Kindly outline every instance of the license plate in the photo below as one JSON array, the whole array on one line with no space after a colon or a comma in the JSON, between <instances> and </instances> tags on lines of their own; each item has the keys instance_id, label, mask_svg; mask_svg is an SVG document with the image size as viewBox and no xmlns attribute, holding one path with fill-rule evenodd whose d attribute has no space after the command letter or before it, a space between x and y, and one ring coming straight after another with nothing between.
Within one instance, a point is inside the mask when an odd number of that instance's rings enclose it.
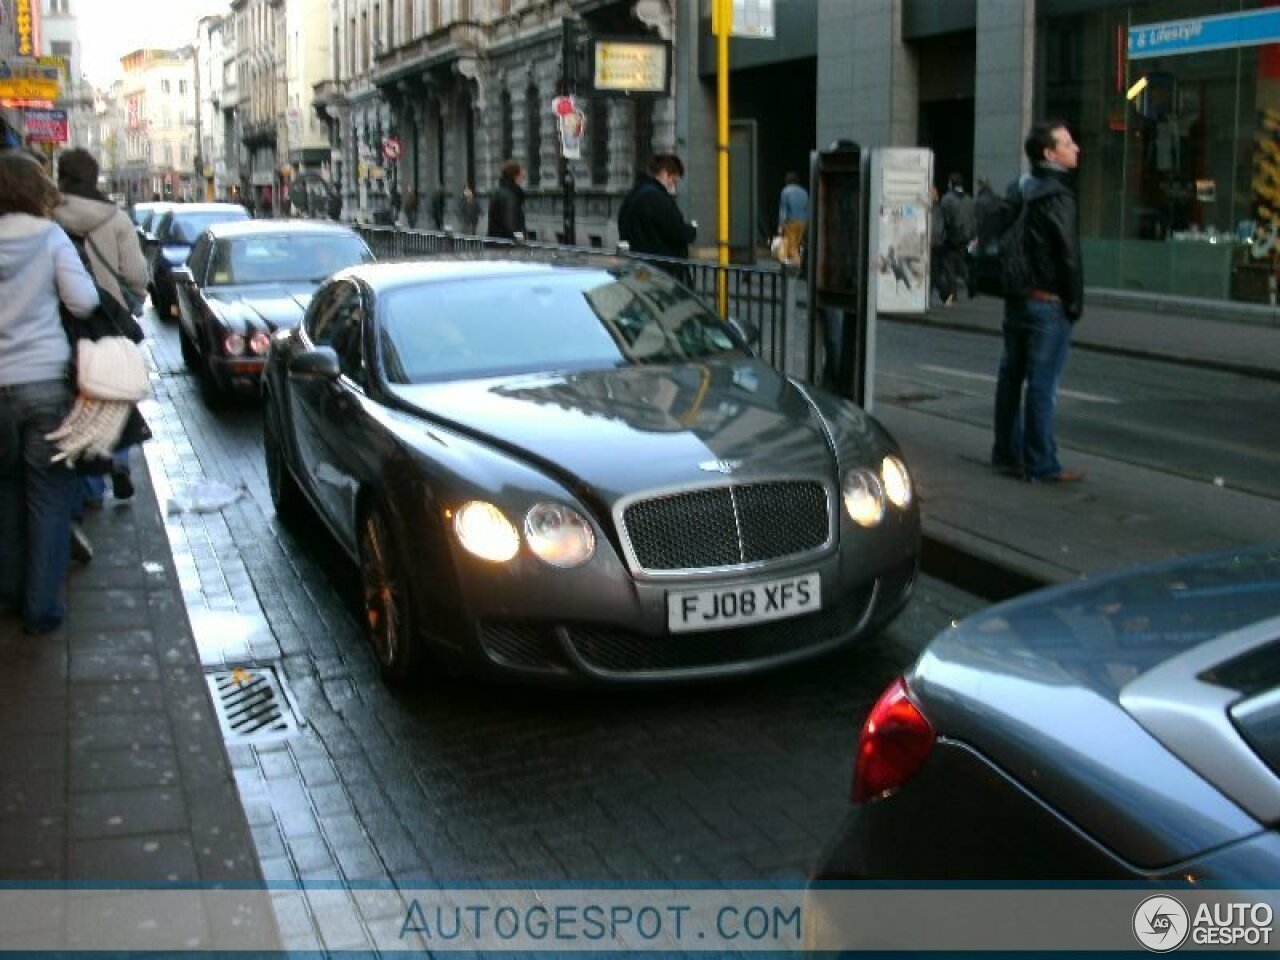
<instances>
[{"instance_id":1,"label":"license plate","mask_svg":"<svg viewBox=\"0 0 1280 960\"><path fill-rule=\"evenodd\" d=\"M667 597L669 632L676 633L722 629L738 625L787 618L821 609L820 574L815 572L804 575L748 585L669 593Z\"/></svg>"}]
</instances>

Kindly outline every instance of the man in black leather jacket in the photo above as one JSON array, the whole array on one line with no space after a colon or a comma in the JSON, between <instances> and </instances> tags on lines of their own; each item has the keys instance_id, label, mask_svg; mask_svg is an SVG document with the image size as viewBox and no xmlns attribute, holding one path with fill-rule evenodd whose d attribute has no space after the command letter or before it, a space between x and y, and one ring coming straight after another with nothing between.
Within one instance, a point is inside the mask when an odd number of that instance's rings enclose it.
<instances>
[{"instance_id":1,"label":"man in black leather jacket","mask_svg":"<svg viewBox=\"0 0 1280 960\"><path fill-rule=\"evenodd\" d=\"M683 162L675 154L655 154L649 161L647 172L641 175L622 203L618 218L619 238L629 244L632 252L672 258L688 259L689 244L696 238L696 226L685 219L674 197L684 173ZM689 279L680 265L662 265L681 280Z\"/></svg>"},{"instance_id":2,"label":"man in black leather jacket","mask_svg":"<svg viewBox=\"0 0 1280 960\"><path fill-rule=\"evenodd\" d=\"M1069 349L1071 326L1082 315L1084 286L1079 239L1078 210L1073 186L1080 151L1065 123L1038 123L1029 133L1023 145L1033 171L1020 182L1022 203L1029 204L1023 240L1034 283L1027 298L1006 298L1003 331L1004 344L995 396L995 436L991 462L997 471L1035 482L1067 483L1083 480L1083 470L1062 467L1058 460L1053 425L1057 388Z\"/></svg>"}]
</instances>

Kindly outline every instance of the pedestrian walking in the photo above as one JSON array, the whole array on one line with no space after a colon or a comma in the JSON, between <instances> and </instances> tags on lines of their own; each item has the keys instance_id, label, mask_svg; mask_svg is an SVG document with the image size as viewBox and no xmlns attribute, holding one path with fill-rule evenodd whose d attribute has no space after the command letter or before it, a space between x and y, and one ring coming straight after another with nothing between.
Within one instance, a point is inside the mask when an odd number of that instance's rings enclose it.
<instances>
[{"instance_id":1,"label":"pedestrian walking","mask_svg":"<svg viewBox=\"0 0 1280 960\"><path fill-rule=\"evenodd\" d=\"M943 260L944 282L947 293L943 301L946 306L954 305L958 289L962 285L970 291L967 267L968 247L975 234L974 200L966 191L965 178L960 172L953 172L948 179L948 189L940 202L943 225Z\"/></svg>"},{"instance_id":2,"label":"pedestrian walking","mask_svg":"<svg viewBox=\"0 0 1280 960\"><path fill-rule=\"evenodd\" d=\"M932 292L937 295L939 302L944 302L952 295L948 285L945 263L944 222L937 187L930 185L930 281Z\"/></svg>"},{"instance_id":3,"label":"pedestrian walking","mask_svg":"<svg viewBox=\"0 0 1280 960\"><path fill-rule=\"evenodd\" d=\"M524 209L525 193L523 189L525 178L524 170L518 161L509 158L502 166L498 185L489 203L487 236L491 238L511 240L525 239L525 218Z\"/></svg>"},{"instance_id":4,"label":"pedestrian walking","mask_svg":"<svg viewBox=\"0 0 1280 960\"><path fill-rule=\"evenodd\" d=\"M471 184L467 183L463 186L458 207L458 212L461 231L463 235L470 236L476 235L480 214L480 206Z\"/></svg>"},{"instance_id":5,"label":"pedestrian walking","mask_svg":"<svg viewBox=\"0 0 1280 960\"><path fill-rule=\"evenodd\" d=\"M130 314L140 315L146 294L148 272L137 234L128 216L97 190L99 166L95 158L85 150L76 148L62 152L57 161L58 186L63 198L53 212L53 217L73 239L82 245L94 278L102 295L110 296ZM130 463L131 447L124 447L114 454L111 466L112 490L115 500L129 500L134 494ZM95 474L84 477L84 506L101 505L105 491L104 476Z\"/></svg>"},{"instance_id":6,"label":"pedestrian walking","mask_svg":"<svg viewBox=\"0 0 1280 960\"><path fill-rule=\"evenodd\" d=\"M1030 176L1010 187L1010 199L1026 205L1024 224L1011 227L1022 248L1010 252L1002 242L1005 257L1024 257L1031 286L1025 297L1005 294L1002 353L996 390L992 463L995 470L1036 482L1071 483L1083 479L1084 471L1060 466L1053 430L1058 385L1067 358L1072 327L1082 313L1084 287L1074 177L1080 151L1065 123L1051 122L1033 126L1023 145L1031 167Z\"/></svg>"},{"instance_id":7,"label":"pedestrian walking","mask_svg":"<svg viewBox=\"0 0 1280 960\"><path fill-rule=\"evenodd\" d=\"M799 269L802 263L805 234L809 213L809 195L802 185L798 173L789 170L785 175L779 203L778 232L781 241L778 259L782 264Z\"/></svg>"},{"instance_id":8,"label":"pedestrian walking","mask_svg":"<svg viewBox=\"0 0 1280 960\"><path fill-rule=\"evenodd\" d=\"M697 227L693 222L686 220L676 200L678 185L684 174L684 165L676 154L654 154L648 164L646 173L642 174L624 199L619 211L618 222L619 238L630 245L631 252L664 257L688 259L689 245L696 237ZM663 268L687 283L687 268L682 264Z\"/></svg>"},{"instance_id":9,"label":"pedestrian walking","mask_svg":"<svg viewBox=\"0 0 1280 960\"><path fill-rule=\"evenodd\" d=\"M80 477L62 462L52 462L59 449L47 436L56 431L72 408L74 396L67 374L72 350L59 313L61 304L75 317L88 317L99 304L97 288L66 233L49 218L60 197L56 186L35 162L18 151L0 152L0 469L0 609L21 613L27 634L42 635L60 628L66 613L63 590L70 553L72 508Z\"/></svg>"},{"instance_id":10,"label":"pedestrian walking","mask_svg":"<svg viewBox=\"0 0 1280 960\"><path fill-rule=\"evenodd\" d=\"M406 191L403 208L407 226L411 229L416 229L419 203L417 190L411 187Z\"/></svg>"}]
</instances>

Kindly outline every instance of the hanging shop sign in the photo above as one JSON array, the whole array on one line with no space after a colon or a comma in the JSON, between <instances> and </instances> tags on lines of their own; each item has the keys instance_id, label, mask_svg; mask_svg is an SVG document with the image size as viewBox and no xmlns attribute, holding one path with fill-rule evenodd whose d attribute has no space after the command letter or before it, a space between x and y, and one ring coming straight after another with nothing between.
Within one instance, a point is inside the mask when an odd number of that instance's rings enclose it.
<instances>
[{"instance_id":1,"label":"hanging shop sign","mask_svg":"<svg viewBox=\"0 0 1280 960\"><path fill-rule=\"evenodd\" d=\"M59 86L60 71L57 66L43 65L33 60L0 60L0 97L7 98L53 100L59 96Z\"/></svg>"},{"instance_id":2,"label":"hanging shop sign","mask_svg":"<svg viewBox=\"0 0 1280 960\"><path fill-rule=\"evenodd\" d=\"M36 0L13 0L13 19L14 49L19 57L35 57L40 51L40 24L41 4Z\"/></svg>"},{"instance_id":3,"label":"hanging shop sign","mask_svg":"<svg viewBox=\"0 0 1280 960\"><path fill-rule=\"evenodd\" d=\"M384 158L390 162L394 162L400 158L402 151L402 145L400 139L396 136L384 136L382 139L382 153Z\"/></svg>"},{"instance_id":4,"label":"hanging shop sign","mask_svg":"<svg viewBox=\"0 0 1280 960\"><path fill-rule=\"evenodd\" d=\"M1128 56L1130 60L1262 45L1280 42L1280 8L1270 7L1246 12L1154 23L1131 27L1128 31Z\"/></svg>"},{"instance_id":5,"label":"hanging shop sign","mask_svg":"<svg viewBox=\"0 0 1280 960\"><path fill-rule=\"evenodd\" d=\"M58 109L48 110L26 110L24 118L28 141L35 143L64 143L68 141L68 120L67 111Z\"/></svg>"},{"instance_id":6,"label":"hanging shop sign","mask_svg":"<svg viewBox=\"0 0 1280 960\"><path fill-rule=\"evenodd\" d=\"M639 95L664 96L670 94L671 60L671 46L668 42L627 38L612 38L594 37L591 44L591 93L599 95Z\"/></svg>"}]
</instances>

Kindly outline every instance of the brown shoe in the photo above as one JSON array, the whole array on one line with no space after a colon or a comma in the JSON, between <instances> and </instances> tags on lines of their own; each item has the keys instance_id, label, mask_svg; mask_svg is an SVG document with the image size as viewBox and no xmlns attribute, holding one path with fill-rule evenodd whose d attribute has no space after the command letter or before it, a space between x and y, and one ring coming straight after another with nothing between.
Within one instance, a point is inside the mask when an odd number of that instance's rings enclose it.
<instances>
[{"instance_id":1,"label":"brown shoe","mask_svg":"<svg viewBox=\"0 0 1280 960\"><path fill-rule=\"evenodd\" d=\"M1085 470L1077 468L1061 469L1058 473L1041 477L1037 477L1027 476L1027 481L1033 483L1072 483L1082 481L1085 477Z\"/></svg>"}]
</instances>

